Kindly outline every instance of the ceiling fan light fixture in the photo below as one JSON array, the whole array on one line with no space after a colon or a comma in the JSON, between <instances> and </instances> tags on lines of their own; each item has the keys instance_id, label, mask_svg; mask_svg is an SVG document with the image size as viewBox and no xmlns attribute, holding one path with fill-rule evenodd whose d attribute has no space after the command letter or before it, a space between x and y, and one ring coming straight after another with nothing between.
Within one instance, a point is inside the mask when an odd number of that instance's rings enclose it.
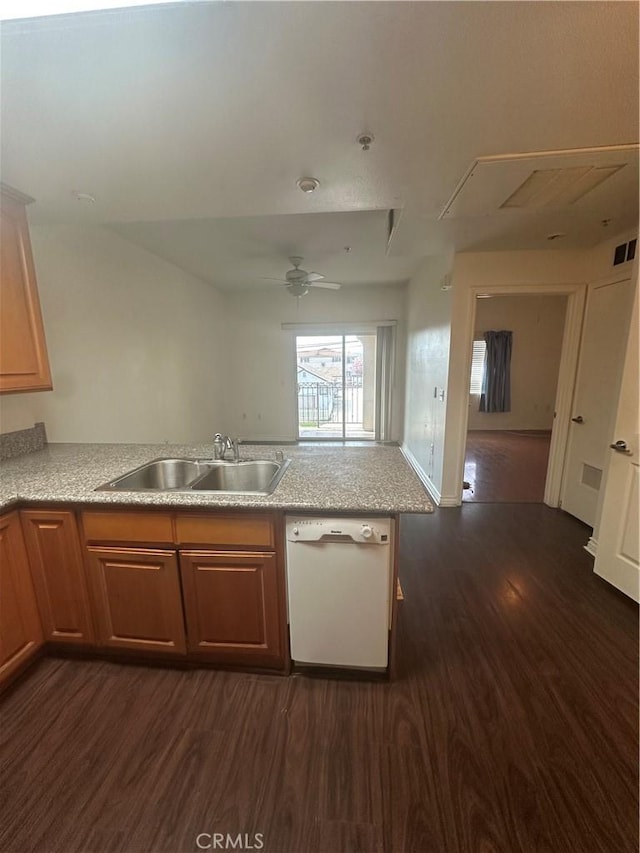
<instances>
[{"instance_id":1,"label":"ceiling fan light fixture","mask_svg":"<svg viewBox=\"0 0 640 853\"><path fill-rule=\"evenodd\" d=\"M309 176L298 179L297 184L298 188L302 191L306 193L311 193L315 191L320 185L319 180L313 177L307 177Z\"/></svg>"},{"instance_id":2,"label":"ceiling fan light fixture","mask_svg":"<svg viewBox=\"0 0 640 853\"><path fill-rule=\"evenodd\" d=\"M293 282L287 285L287 290L289 294L295 297L301 297L308 294L309 290L308 286L302 283Z\"/></svg>"}]
</instances>

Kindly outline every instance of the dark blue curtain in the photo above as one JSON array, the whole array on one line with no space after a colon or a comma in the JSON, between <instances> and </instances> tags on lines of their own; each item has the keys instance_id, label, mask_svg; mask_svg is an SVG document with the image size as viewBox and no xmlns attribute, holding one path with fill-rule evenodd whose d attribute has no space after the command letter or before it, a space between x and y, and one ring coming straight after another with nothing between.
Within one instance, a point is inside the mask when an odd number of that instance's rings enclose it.
<instances>
[{"instance_id":1,"label":"dark blue curtain","mask_svg":"<svg viewBox=\"0 0 640 853\"><path fill-rule=\"evenodd\" d=\"M480 412L510 412L510 366L512 346L512 331L488 331L484 333L486 348L483 380L479 408Z\"/></svg>"}]
</instances>

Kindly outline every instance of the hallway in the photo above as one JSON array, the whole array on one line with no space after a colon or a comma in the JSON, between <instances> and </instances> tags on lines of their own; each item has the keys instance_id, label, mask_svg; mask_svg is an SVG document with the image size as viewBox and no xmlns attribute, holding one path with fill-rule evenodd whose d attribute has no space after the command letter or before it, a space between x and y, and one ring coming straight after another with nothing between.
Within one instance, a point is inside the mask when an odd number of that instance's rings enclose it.
<instances>
[{"instance_id":1,"label":"hallway","mask_svg":"<svg viewBox=\"0 0 640 853\"><path fill-rule=\"evenodd\" d=\"M467 433L464 480L463 502L543 503L551 435L551 431L524 431L474 430Z\"/></svg>"}]
</instances>

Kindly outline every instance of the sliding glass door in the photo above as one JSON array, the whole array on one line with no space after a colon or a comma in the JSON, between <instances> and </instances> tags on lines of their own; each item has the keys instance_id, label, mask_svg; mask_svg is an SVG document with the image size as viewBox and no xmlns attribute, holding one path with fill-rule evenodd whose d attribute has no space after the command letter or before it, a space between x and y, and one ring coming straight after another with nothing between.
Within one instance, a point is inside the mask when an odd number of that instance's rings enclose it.
<instances>
[{"instance_id":1,"label":"sliding glass door","mask_svg":"<svg viewBox=\"0 0 640 853\"><path fill-rule=\"evenodd\" d=\"M376 436L377 388L377 335L373 333L314 336L308 335L296 335L298 437L305 439L347 439L374 440Z\"/></svg>"}]
</instances>

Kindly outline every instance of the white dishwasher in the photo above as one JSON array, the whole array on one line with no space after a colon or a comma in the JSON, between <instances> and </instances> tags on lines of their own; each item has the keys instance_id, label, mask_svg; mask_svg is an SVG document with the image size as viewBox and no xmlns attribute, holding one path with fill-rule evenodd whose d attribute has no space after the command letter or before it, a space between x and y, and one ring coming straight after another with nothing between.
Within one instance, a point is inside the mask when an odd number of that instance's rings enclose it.
<instances>
[{"instance_id":1,"label":"white dishwasher","mask_svg":"<svg viewBox=\"0 0 640 853\"><path fill-rule=\"evenodd\" d=\"M286 520L286 543L288 602L291 648L291 656L295 664L372 669L387 668L391 602L392 568L394 524L392 518L325 518L288 516Z\"/></svg>"}]
</instances>

